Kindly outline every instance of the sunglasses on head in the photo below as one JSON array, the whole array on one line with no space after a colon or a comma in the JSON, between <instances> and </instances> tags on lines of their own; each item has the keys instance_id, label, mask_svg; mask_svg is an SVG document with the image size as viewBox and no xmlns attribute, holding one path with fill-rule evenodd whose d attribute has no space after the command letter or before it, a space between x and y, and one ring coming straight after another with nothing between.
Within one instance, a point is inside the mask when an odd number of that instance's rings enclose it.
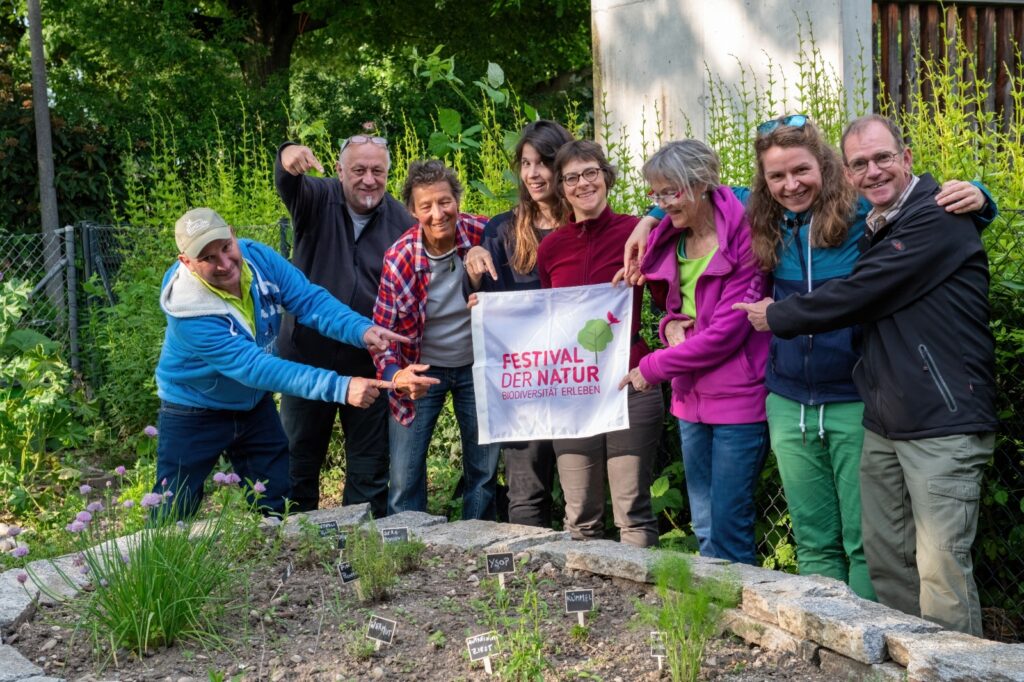
<instances>
[{"instance_id":1,"label":"sunglasses on head","mask_svg":"<svg viewBox=\"0 0 1024 682\"><path fill-rule=\"evenodd\" d=\"M801 128L808 122L808 116L800 114L794 114L766 121L757 126L757 135L768 135L780 126L787 126Z\"/></svg>"},{"instance_id":2,"label":"sunglasses on head","mask_svg":"<svg viewBox=\"0 0 1024 682\"><path fill-rule=\"evenodd\" d=\"M386 138L377 136L354 135L341 141L339 154L345 150L345 148L351 144L362 144L371 143L380 146L387 146L387 142Z\"/></svg>"}]
</instances>

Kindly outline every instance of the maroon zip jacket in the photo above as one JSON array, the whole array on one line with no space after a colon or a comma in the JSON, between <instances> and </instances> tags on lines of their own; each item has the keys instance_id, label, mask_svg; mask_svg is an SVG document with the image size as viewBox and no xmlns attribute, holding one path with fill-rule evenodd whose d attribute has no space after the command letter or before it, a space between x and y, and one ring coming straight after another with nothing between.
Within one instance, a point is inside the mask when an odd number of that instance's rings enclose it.
<instances>
[{"instance_id":1,"label":"maroon zip jacket","mask_svg":"<svg viewBox=\"0 0 1024 682\"><path fill-rule=\"evenodd\" d=\"M633 216L616 214L607 206L597 218L569 223L559 228L547 236L539 245L537 266L542 288L554 288L609 283L622 265L622 256L626 242L639 219ZM639 334L641 318L642 287L634 287L631 334L632 333L629 367L633 369L650 350Z\"/></svg>"}]
</instances>

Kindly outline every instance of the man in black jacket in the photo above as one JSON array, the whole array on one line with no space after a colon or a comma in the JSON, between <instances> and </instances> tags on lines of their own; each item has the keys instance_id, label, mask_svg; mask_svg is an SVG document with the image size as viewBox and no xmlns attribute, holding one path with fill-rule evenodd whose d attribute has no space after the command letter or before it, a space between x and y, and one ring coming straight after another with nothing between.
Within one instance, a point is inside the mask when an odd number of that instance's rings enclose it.
<instances>
[{"instance_id":1,"label":"man in black jacket","mask_svg":"<svg viewBox=\"0 0 1024 682\"><path fill-rule=\"evenodd\" d=\"M989 328L988 261L972 218L947 212L933 200L939 187L930 175L912 175L910 149L903 146L901 131L888 119L872 114L853 121L844 133L842 145L847 177L873 206L859 261L848 278L829 281L810 293L771 303L770 298L746 308L755 327L768 328L782 338L818 333L855 324L863 324L863 354L853 376L865 406L861 479L863 542L872 583L882 603L956 630L981 636L981 613L970 554L976 531L983 468L992 455L997 418L994 407L994 340Z\"/></svg>"},{"instance_id":2,"label":"man in black jacket","mask_svg":"<svg viewBox=\"0 0 1024 682\"><path fill-rule=\"evenodd\" d=\"M275 187L292 216L295 238L292 262L309 277L355 311L370 316L376 298L384 252L403 232L417 222L400 203L386 191L390 159L385 138L356 134L342 143L336 167L338 179L309 177L305 174L312 167L323 173L323 167L309 148L286 141L278 150L275 168ZM283 394L281 401L281 418L291 446L290 474L293 500L300 511L316 509L319 503L319 479L337 414L345 436L346 470L343 504L368 502L375 518L386 515L389 462L386 400L377 401L369 409L356 409L343 404L318 402ZM367 350L330 340L286 316L278 341L280 354L285 358L350 375L375 378L375 367Z\"/></svg>"}]
</instances>

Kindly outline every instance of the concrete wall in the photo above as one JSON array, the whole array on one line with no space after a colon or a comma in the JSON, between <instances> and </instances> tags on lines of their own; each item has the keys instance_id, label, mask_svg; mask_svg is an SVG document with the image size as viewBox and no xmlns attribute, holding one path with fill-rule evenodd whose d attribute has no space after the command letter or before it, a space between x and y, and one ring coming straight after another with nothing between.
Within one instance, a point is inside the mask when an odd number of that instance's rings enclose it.
<instances>
[{"instance_id":1,"label":"concrete wall","mask_svg":"<svg viewBox=\"0 0 1024 682\"><path fill-rule=\"evenodd\" d=\"M653 131L656 107L669 138L683 137L688 119L695 137L703 138L706 125L705 103L708 93L705 63L712 74L734 84L740 77L740 62L760 76L767 72L768 56L785 74L791 89L797 78L795 62L799 53L798 24L802 24L805 37L812 30L818 48L852 92L863 63L870 67L866 52L861 61L861 49L867 50L871 35L871 5L869 0L592 0L593 51L595 66L595 104L599 137L606 122L614 132L625 126L635 153L644 116L648 131ZM600 97L603 92L608 119L602 118Z\"/></svg>"}]
</instances>

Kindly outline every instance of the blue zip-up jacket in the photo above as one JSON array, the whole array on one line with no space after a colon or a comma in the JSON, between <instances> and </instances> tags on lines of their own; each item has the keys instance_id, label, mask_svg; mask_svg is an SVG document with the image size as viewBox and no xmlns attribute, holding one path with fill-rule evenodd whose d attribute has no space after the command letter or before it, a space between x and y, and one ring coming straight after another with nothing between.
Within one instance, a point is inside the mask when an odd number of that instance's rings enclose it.
<instances>
[{"instance_id":1,"label":"blue zip-up jacket","mask_svg":"<svg viewBox=\"0 0 1024 682\"><path fill-rule=\"evenodd\" d=\"M362 337L373 323L341 303L321 287L311 284L299 270L266 245L243 239L238 241L242 256L254 275L250 290L255 310L255 331L236 308L210 291L179 262L170 267L163 278L160 305L167 318L165 339L156 370L158 395L164 401L195 407L244 411L251 410L270 392L281 392L309 399L345 403L350 378L333 372L281 359L274 352L284 310L292 314L305 325L329 337L350 345L363 345Z\"/></svg>"},{"instance_id":2,"label":"blue zip-up jacket","mask_svg":"<svg viewBox=\"0 0 1024 682\"><path fill-rule=\"evenodd\" d=\"M862 400L853 382L853 369L861 355L862 330L858 325L826 332L785 339L773 334L769 355L765 383L770 392L806 405L815 405ZM852 272L860 255L859 242L864 237L866 226L865 219L872 208L870 203L860 197L846 240L838 247L814 248L808 244L812 218L810 212L795 214L788 211L784 214L780 260L774 271L774 299L779 302L792 295L803 294L816 289L829 280L846 277ZM998 213L997 206L985 187L975 182L988 199L985 208L971 216L979 229L984 229Z\"/></svg>"}]
</instances>

